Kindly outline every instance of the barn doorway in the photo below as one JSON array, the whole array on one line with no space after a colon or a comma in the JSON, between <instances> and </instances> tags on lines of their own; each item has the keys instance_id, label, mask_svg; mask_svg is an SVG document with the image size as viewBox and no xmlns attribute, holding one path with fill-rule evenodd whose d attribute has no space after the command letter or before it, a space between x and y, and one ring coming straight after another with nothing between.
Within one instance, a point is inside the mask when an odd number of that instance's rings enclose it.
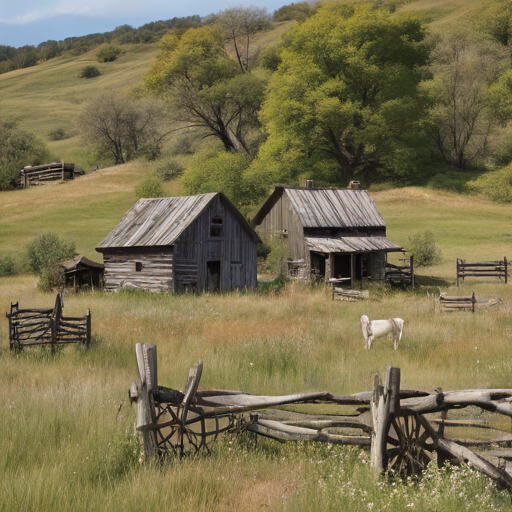
<instances>
[{"instance_id":1,"label":"barn doorway","mask_svg":"<svg viewBox=\"0 0 512 512\"><path fill-rule=\"evenodd\" d=\"M207 261L207 290L212 292L216 291L220 291L220 287L221 281L220 277L221 269L220 261Z\"/></svg>"}]
</instances>

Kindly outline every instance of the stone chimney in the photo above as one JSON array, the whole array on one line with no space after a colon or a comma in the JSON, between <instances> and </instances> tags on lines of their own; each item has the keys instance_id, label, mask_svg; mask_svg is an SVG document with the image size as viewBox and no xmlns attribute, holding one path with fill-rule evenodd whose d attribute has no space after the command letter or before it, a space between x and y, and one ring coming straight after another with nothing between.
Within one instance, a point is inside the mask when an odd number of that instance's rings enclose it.
<instances>
[{"instance_id":1,"label":"stone chimney","mask_svg":"<svg viewBox=\"0 0 512 512\"><path fill-rule=\"evenodd\" d=\"M350 189L357 190L358 190L360 186L360 182L356 180L352 180L349 185Z\"/></svg>"},{"instance_id":2,"label":"stone chimney","mask_svg":"<svg viewBox=\"0 0 512 512\"><path fill-rule=\"evenodd\" d=\"M307 188L314 188L314 181L310 179L307 179L305 182L306 189Z\"/></svg>"}]
</instances>

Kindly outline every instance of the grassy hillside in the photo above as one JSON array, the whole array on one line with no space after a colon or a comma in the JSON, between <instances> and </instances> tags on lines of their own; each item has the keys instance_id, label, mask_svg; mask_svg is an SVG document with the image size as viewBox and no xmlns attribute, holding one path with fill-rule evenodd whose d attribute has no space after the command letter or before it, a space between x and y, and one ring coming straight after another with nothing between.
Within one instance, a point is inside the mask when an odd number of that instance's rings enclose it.
<instances>
[{"instance_id":1,"label":"grassy hillside","mask_svg":"<svg viewBox=\"0 0 512 512\"><path fill-rule=\"evenodd\" d=\"M79 57L69 59L57 58L40 65L7 73L0 75L0 115L4 118L16 118L25 127L47 142L50 149L56 158L71 161L79 155L80 147L79 137L75 136L59 142L48 142L48 133L57 128L63 128L66 133L76 134L77 127L76 122L83 105L99 92L107 90L121 90L139 82L149 68L158 50L158 45L123 45L124 54L115 61L108 63L98 63L95 57L96 49ZM101 76L91 79L79 79L78 74L80 69L89 64L97 65L102 72Z\"/></svg>"},{"instance_id":2,"label":"grassy hillside","mask_svg":"<svg viewBox=\"0 0 512 512\"><path fill-rule=\"evenodd\" d=\"M473 21L480 11L485 5L485 1L475 0L414 0L402 7L402 10L412 12L429 25L433 32L444 32Z\"/></svg>"}]
</instances>

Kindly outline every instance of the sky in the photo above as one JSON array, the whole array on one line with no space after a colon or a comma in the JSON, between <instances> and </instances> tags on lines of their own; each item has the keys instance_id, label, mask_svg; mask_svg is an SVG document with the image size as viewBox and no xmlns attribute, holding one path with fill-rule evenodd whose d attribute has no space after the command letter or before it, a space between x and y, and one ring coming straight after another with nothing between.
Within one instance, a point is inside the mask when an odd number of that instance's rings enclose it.
<instances>
[{"instance_id":1,"label":"sky","mask_svg":"<svg viewBox=\"0 0 512 512\"><path fill-rule=\"evenodd\" d=\"M204 16L231 7L255 5L261 8L265 7L270 13L281 6L290 3L294 0L219 0L215 2L203 0L101 0L0 0L0 44L18 47L26 45L36 45L49 39L60 40L74 36L80 36L93 33L110 31L123 24L129 24L135 27L154 21L194 15Z\"/></svg>"}]
</instances>

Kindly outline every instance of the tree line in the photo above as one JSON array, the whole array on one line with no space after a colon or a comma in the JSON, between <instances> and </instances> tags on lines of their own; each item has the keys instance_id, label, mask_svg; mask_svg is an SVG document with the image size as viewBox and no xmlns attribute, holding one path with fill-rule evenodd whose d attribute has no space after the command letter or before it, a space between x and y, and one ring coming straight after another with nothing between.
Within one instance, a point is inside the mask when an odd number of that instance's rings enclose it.
<instances>
[{"instance_id":1,"label":"tree line","mask_svg":"<svg viewBox=\"0 0 512 512\"><path fill-rule=\"evenodd\" d=\"M83 111L80 123L84 140L118 164L137 157L159 158L166 136L174 134L174 153L194 153L181 181L188 193L223 191L244 211L265 196L272 183L301 184L306 177L323 186L346 186L352 178L371 183L420 184L436 178L447 183L451 176L462 176L473 170L497 172L494 188L500 191L499 197L512 197L512 174L508 167L512 160L512 65L509 43L512 32L512 9L506 0L492 0L471 24L441 35L430 32L414 13L397 10L398 2L336 2L309 4L305 2L285 6L271 15L259 8L229 8L202 20L201 26L166 33L160 40L161 50L141 84L124 97L105 92ZM274 20L292 17L297 21L276 43L264 44L266 31L273 27ZM504 186L511 194L500 193Z\"/></svg>"}]
</instances>

